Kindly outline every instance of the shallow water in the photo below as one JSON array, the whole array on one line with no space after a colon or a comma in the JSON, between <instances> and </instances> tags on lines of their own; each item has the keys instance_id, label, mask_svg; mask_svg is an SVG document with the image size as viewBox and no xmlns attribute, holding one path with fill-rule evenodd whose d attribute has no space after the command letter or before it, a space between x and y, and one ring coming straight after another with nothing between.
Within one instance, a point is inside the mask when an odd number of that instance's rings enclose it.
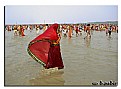
<instances>
[{"instance_id":1,"label":"shallow water","mask_svg":"<svg viewBox=\"0 0 121 89\"><path fill-rule=\"evenodd\" d=\"M104 31L100 32L101 31L94 31L92 35L91 39L84 39L85 34L83 31L82 36L80 36L76 37L75 33L71 39L62 37L61 42L61 51L63 60L65 67L63 70L60 70L54 73L48 74L42 74L41 69L42 71L42 66L30 57L27 52L27 49L29 42L37 36L38 36L34 30L31 32L26 30L25 32L26 36L25 37L13 36L13 31L9 32L5 30L5 85L92 85L93 82L106 81L113 81L117 82L118 80L118 34L114 32L112 33L111 37L106 36ZM42 32L41 30L40 35Z\"/></svg>"}]
</instances>

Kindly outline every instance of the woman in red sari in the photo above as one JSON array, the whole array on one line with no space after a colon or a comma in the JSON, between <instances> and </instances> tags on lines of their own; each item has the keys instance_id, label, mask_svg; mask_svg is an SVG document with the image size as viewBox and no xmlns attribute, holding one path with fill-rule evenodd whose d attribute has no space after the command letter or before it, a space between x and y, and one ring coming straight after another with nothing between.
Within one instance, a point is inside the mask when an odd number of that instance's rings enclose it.
<instances>
[{"instance_id":1,"label":"woman in red sari","mask_svg":"<svg viewBox=\"0 0 121 89\"><path fill-rule=\"evenodd\" d=\"M37 37L29 43L28 48L27 50L30 56L34 58L37 62L41 63L46 69L58 67L58 69L63 69L64 67L61 55L60 49L60 45L59 40L60 42L60 36L58 36L58 32L59 26L58 24L54 24L48 28L45 32Z\"/></svg>"}]
</instances>

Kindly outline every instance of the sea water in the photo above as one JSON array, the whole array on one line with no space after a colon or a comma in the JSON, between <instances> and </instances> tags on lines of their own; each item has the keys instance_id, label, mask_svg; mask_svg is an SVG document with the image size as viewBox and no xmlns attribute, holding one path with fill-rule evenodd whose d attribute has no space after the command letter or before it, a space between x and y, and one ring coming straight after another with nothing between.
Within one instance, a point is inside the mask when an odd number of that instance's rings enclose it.
<instances>
[{"instance_id":1,"label":"sea water","mask_svg":"<svg viewBox=\"0 0 121 89\"><path fill-rule=\"evenodd\" d=\"M27 49L29 42L39 35L37 33L36 35L36 30L35 29L30 32L29 30L25 30L25 35L27 36L22 37L18 36L14 36L12 30L11 32L5 31L5 81L5 85L33 85L94 85L99 85L101 80L102 83L107 82L111 82L109 81L116 82L117 85L118 79L118 34L114 32L112 33L111 37L106 36L105 31L94 31L91 37L91 39L84 39L85 35L86 35L84 31L81 36L76 37L76 34L72 35L72 38L64 37L61 38L60 46L61 50L62 57L64 64L64 69L57 71L54 73L47 74L43 74L41 70L44 68L38 63L27 53ZM39 34L43 33L42 29L39 33ZM100 86L104 86L103 84Z\"/></svg>"}]
</instances>

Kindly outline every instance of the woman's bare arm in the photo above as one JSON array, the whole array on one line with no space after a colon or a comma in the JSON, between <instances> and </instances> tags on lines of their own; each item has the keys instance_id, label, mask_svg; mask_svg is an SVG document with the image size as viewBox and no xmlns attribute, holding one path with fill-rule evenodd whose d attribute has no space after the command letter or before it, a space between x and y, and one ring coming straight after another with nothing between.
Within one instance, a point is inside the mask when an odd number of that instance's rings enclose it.
<instances>
[{"instance_id":1,"label":"woman's bare arm","mask_svg":"<svg viewBox=\"0 0 121 89\"><path fill-rule=\"evenodd\" d=\"M61 37L60 36L56 42L58 44L60 41Z\"/></svg>"}]
</instances>

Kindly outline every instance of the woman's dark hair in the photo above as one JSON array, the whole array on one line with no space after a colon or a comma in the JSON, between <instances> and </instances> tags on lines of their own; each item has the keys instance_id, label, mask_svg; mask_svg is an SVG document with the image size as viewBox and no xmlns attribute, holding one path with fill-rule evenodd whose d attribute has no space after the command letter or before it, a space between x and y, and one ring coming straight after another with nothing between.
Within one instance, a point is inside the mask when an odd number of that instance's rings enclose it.
<instances>
[{"instance_id":1,"label":"woman's dark hair","mask_svg":"<svg viewBox=\"0 0 121 89\"><path fill-rule=\"evenodd\" d=\"M87 24L87 26L90 26L90 24Z\"/></svg>"}]
</instances>

